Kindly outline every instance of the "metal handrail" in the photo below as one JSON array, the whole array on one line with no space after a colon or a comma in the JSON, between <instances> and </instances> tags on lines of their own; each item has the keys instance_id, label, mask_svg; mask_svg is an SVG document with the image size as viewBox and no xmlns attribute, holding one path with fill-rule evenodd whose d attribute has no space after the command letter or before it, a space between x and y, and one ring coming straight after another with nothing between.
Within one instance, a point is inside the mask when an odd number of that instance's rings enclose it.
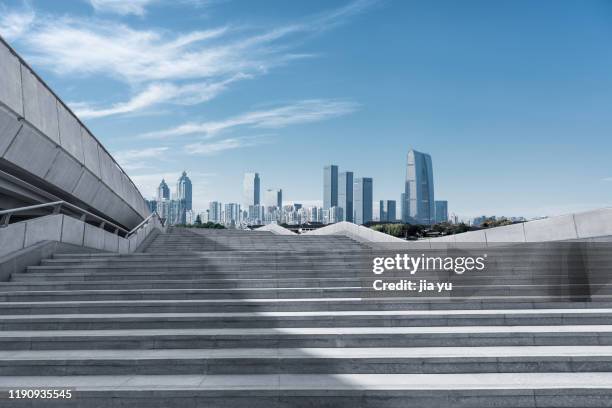
<instances>
[{"instance_id":1,"label":"metal handrail","mask_svg":"<svg viewBox=\"0 0 612 408\"><path fill-rule=\"evenodd\" d=\"M127 233L126 238L128 238L149 222L150 220L156 216L161 222L161 219L157 213L158 212L153 212L145 219L135 227Z\"/></svg>"},{"instance_id":2,"label":"metal handrail","mask_svg":"<svg viewBox=\"0 0 612 408\"><path fill-rule=\"evenodd\" d=\"M12 215L21 212L43 208L53 207L53 211L52 214L60 214L62 207L66 207L81 214L80 220L85 222L88 216L100 222L99 227L103 228L107 225L115 229L116 235L120 232L124 233L127 236L130 232L122 227L77 206L64 201L56 201L52 202L46 203L23 207L5 210L0 211L0 228L8 226Z\"/></svg>"}]
</instances>

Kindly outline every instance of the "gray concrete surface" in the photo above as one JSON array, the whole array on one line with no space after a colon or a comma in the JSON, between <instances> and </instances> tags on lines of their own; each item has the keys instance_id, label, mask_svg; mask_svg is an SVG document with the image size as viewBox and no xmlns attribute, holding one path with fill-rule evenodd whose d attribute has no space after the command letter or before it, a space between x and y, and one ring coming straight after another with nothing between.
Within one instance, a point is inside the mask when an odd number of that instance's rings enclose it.
<instances>
[{"instance_id":1,"label":"gray concrete surface","mask_svg":"<svg viewBox=\"0 0 612 408\"><path fill-rule=\"evenodd\" d=\"M61 406L134 407L211 406L240 407L475 407L608 406L612 393L612 284L604 282L590 299L574 299L566 293L568 272L545 260L553 251L534 255L526 269L519 259L500 258L500 268L454 280L454 284L472 287L466 294L446 296L393 294L382 298L371 291L371 259L379 250L339 235L277 235L266 231L190 230L171 228L167 234L144 232L129 241L130 248L138 244L143 253L57 253L22 272L12 273L10 282L0 282L0 387L72 387L76 397L71 401L61 401ZM594 269L612 259L608 250L599 247L592 253ZM410 277L398 272L387 275L392 280Z\"/></svg>"},{"instance_id":2,"label":"gray concrete surface","mask_svg":"<svg viewBox=\"0 0 612 408\"><path fill-rule=\"evenodd\" d=\"M73 114L29 68L0 40L0 159L0 169L76 205L101 213L107 218L128 228L132 228L150 214L144 199L133 183L106 151Z\"/></svg>"}]
</instances>

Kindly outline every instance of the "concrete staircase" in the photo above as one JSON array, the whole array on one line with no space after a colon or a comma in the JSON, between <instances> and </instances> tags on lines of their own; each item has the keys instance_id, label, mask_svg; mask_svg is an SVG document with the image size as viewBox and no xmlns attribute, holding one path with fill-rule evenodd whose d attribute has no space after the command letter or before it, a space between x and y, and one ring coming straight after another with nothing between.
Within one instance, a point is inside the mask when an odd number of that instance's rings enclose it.
<instances>
[{"instance_id":1,"label":"concrete staircase","mask_svg":"<svg viewBox=\"0 0 612 408\"><path fill-rule=\"evenodd\" d=\"M58 254L0 284L0 388L5 389L72 389L72 400L9 400L5 391L0 398L1 407L352 407L609 407L612 400L612 298L604 280L588 299L572 297L571 282L554 264L531 262L529 267L503 265L490 275L462 276L454 296L408 295L379 296L371 290L371 248L341 236L279 236L266 232L175 229L156 237L144 253L127 255L105 254ZM612 261L612 255L603 251L592 258L605 275Z\"/></svg>"}]
</instances>

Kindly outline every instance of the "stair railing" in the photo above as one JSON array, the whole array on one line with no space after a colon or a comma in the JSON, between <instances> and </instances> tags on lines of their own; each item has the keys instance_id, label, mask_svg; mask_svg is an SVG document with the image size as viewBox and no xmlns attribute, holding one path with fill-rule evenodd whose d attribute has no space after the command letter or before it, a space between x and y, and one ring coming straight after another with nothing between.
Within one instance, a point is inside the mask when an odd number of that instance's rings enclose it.
<instances>
[{"instance_id":1,"label":"stair railing","mask_svg":"<svg viewBox=\"0 0 612 408\"><path fill-rule=\"evenodd\" d=\"M79 219L84 222L89 221L94 221L99 228L105 229L105 227L109 227L115 231L113 233L127 237L135 230L129 231L122 227L106 219L81 208L73 204L63 201L56 201L54 202L44 203L35 205L10 209L0 211L0 228L6 227L9 225L11 217L16 214L41 209L48 208L52 209L51 214L58 214L63 213L69 216L74 216L71 214L64 210L68 209L71 211L80 215ZM138 229L144 222L144 221L135 228ZM150 220L151 216L150 215L145 221ZM42 216L43 215L39 215L35 218Z\"/></svg>"}]
</instances>

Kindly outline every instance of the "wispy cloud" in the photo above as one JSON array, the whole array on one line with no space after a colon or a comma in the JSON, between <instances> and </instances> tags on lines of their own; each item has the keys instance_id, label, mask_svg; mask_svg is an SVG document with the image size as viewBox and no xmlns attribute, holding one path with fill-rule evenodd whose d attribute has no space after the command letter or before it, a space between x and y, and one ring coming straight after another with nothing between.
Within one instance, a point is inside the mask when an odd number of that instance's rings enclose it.
<instances>
[{"instance_id":1,"label":"wispy cloud","mask_svg":"<svg viewBox=\"0 0 612 408\"><path fill-rule=\"evenodd\" d=\"M24 8L20 10L9 10L0 3L0 35L10 41L20 38L30 27L34 21L36 16L34 11L26 4Z\"/></svg>"},{"instance_id":2,"label":"wispy cloud","mask_svg":"<svg viewBox=\"0 0 612 408\"><path fill-rule=\"evenodd\" d=\"M612 182L612 177L605 177L607 178L602 178L602 181L607 182Z\"/></svg>"},{"instance_id":3,"label":"wispy cloud","mask_svg":"<svg viewBox=\"0 0 612 408\"><path fill-rule=\"evenodd\" d=\"M144 138L159 139L193 134L202 135L209 137L226 130L239 127L262 128L270 129L286 127L292 125L321 121L353 113L359 106L353 101L335 100L311 99L265 110L258 110L247 112L221 121L196 122L186 123L173 128L147 133L140 136Z\"/></svg>"},{"instance_id":4,"label":"wispy cloud","mask_svg":"<svg viewBox=\"0 0 612 408\"><path fill-rule=\"evenodd\" d=\"M107 106L79 101L74 107L87 117L91 118L130 113L148 108L158 103L201 103L210 100L227 88L230 83L268 73L271 69L299 59L312 57L312 54L295 52L296 46L310 35L323 32L347 21L350 17L371 7L379 0L356 0L342 7L288 24L263 29L251 26L222 26L181 33L173 33L159 29L138 29L117 22L81 17L77 18L29 13L13 14L6 11L0 21L0 33L19 39L21 48L27 52L29 62L47 68L62 76L75 75L87 77L108 77L129 85L132 95L126 100ZM106 10L121 14L142 14L155 0L122 1L118 0L89 0L97 10Z\"/></svg>"},{"instance_id":5,"label":"wispy cloud","mask_svg":"<svg viewBox=\"0 0 612 408\"><path fill-rule=\"evenodd\" d=\"M141 16L145 14L146 7L152 3L156 2L158 0L89 0L90 4L97 12L112 13L123 15L128 15L132 14Z\"/></svg>"},{"instance_id":6,"label":"wispy cloud","mask_svg":"<svg viewBox=\"0 0 612 408\"><path fill-rule=\"evenodd\" d=\"M214 155L229 150L233 150L257 145L257 144L261 143L261 139L257 137L245 137L241 138L230 138L212 142L198 142L189 144L185 146L185 152L194 155L203 155L207 156Z\"/></svg>"},{"instance_id":7,"label":"wispy cloud","mask_svg":"<svg viewBox=\"0 0 612 408\"><path fill-rule=\"evenodd\" d=\"M230 83L250 77L246 75L235 75L234 77L218 82L203 82L191 83L184 85L176 85L172 83L153 83L149 85L141 92L133 96L129 101L114 104L108 107L93 106L87 103L78 102L69 104L78 116L85 119L90 118L96 118L141 111L152 106L163 103L171 103L181 105L193 105L208 101L212 99L222 92L226 90Z\"/></svg>"},{"instance_id":8,"label":"wispy cloud","mask_svg":"<svg viewBox=\"0 0 612 408\"><path fill-rule=\"evenodd\" d=\"M168 147L150 147L152 148L147 148L135 150L127 150L115 152L113 155L119 164L126 170L134 170L148 168L150 164L150 159L162 157L161 156L168 151Z\"/></svg>"}]
</instances>

